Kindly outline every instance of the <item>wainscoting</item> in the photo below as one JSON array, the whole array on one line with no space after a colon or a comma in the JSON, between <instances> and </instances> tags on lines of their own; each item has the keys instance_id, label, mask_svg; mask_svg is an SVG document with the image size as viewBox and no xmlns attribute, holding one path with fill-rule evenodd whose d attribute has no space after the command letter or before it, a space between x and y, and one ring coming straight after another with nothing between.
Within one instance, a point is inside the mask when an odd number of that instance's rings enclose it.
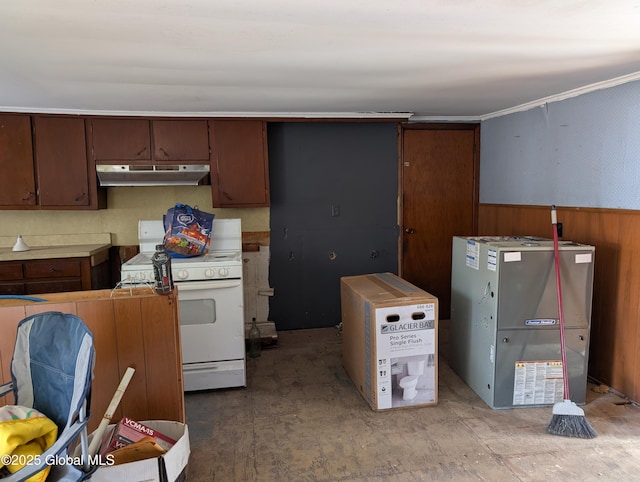
<instances>
[{"instance_id":1,"label":"wainscoting","mask_svg":"<svg viewBox=\"0 0 640 482\"><path fill-rule=\"evenodd\" d=\"M640 401L640 330L638 326L640 319L640 211L585 208L557 207L558 222L562 224L562 239L588 244L595 246L595 269L589 369L589 375L635 401ZM532 235L553 238L550 214L550 206L505 205L479 204L478 235Z\"/></svg>"}]
</instances>

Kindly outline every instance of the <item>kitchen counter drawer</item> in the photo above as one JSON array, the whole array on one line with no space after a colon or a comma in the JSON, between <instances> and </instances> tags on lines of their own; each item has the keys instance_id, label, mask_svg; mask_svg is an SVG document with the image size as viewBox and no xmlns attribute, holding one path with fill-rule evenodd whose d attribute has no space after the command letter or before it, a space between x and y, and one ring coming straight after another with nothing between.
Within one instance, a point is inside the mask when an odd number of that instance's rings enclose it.
<instances>
[{"instance_id":1,"label":"kitchen counter drawer","mask_svg":"<svg viewBox=\"0 0 640 482\"><path fill-rule=\"evenodd\" d=\"M101 289L107 288L111 286L108 251L106 248L100 256L40 259L17 261L0 261L0 295L27 295Z\"/></svg>"},{"instance_id":2,"label":"kitchen counter drawer","mask_svg":"<svg viewBox=\"0 0 640 482\"><path fill-rule=\"evenodd\" d=\"M23 277L23 264L20 262L0 262L0 281L6 281L21 280Z\"/></svg>"},{"instance_id":3,"label":"kitchen counter drawer","mask_svg":"<svg viewBox=\"0 0 640 482\"><path fill-rule=\"evenodd\" d=\"M29 279L80 277L82 273L81 264L81 259L75 258L73 259L63 259L41 260L36 260L24 263L24 278Z\"/></svg>"},{"instance_id":4,"label":"kitchen counter drawer","mask_svg":"<svg viewBox=\"0 0 640 482\"><path fill-rule=\"evenodd\" d=\"M24 283L20 282L0 282L0 294L5 295L21 295L26 294L26 288Z\"/></svg>"},{"instance_id":5,"label":"kitchen counter drawer","mask_svg":"<svg viewBox=\"0 0 640 482\"><path fill-rule=\"evenodd\" d=\"M24 284L25 294L30 295L47 293L62 292L81 291L83 288L81 279L70 279L68 280L44 281L28 282Z\"/></svg>"}]
</instances>

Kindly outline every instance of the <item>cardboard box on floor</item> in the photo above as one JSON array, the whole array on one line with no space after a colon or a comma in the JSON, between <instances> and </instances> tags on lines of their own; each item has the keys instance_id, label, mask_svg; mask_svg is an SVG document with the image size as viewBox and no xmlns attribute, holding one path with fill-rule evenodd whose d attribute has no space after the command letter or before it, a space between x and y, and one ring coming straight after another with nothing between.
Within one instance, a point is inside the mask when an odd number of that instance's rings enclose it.
<instances>
[{"instance_id":1,"label":"cardboard box on floor","mask_svg":"<svg viewBox=\"0 0 640 482\"><path fill-rule=\"evenodd\" d=\"M431 405L437 404L438 393L437 360L438 301L436 297L391 273L378 273L341 278L342 337L343 363L345 369L361 394L374 410L381 410Z\"/></svg>"},{"instance_id":2,"label":"cardboard box on floor","mask_svg":"<svg viewBox=\"0 0 640 482\"><path fill-rule=\"evenodd\" d=\"M166 453L158 457L112 466L108 465L108 454L100 456L103 463L91 477L91 481L108 482L119 480L131 482L158 482L186 480L186 468L190 453L189 435L187 425L179 422L154 420L156 421L143 421L144 424L177 441ZM108 430L113 430L116 425L111 425Z\"/></svg>"}]
</instances>

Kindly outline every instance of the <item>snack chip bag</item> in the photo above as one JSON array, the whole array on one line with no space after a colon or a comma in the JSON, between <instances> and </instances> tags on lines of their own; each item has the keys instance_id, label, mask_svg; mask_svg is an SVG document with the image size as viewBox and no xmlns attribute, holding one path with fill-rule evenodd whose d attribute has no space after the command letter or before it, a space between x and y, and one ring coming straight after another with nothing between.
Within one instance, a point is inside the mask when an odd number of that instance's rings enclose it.
<instances>
[{"instance_id":1,"label":"snack chip bag","mask_svg":"<svg viewBox=\"0 0 640 482\"><path fill-rule=\"evenodd\" d=\"M171 257L188 257L199 256L207 253L209 248L213 226L214 214L208 213L201 211L196 207L192 207L185 204L178 203L173 207L168 209L167 213L164 217L164 226L165 230L164 243L165 248Z\"/></svg>"}]
</instances>

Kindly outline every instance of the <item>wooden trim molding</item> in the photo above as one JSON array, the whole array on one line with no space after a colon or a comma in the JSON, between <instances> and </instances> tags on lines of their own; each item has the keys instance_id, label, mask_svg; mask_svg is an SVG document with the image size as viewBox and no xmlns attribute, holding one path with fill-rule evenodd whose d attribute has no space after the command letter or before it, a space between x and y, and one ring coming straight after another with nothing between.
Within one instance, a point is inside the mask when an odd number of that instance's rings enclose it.
<instances>
[{"instance_id":1,"label":"wooden trim molding","mask_svg":"<svg viewBox=\"0 0 640 482\"><path fill-rule=\"evenodd\" d=\"M242 232L242 241L243 245L245 244L249 245L254 244L265 246L270 246L270 231L263 231L261 232Z\"/></svg>"}]
</instances>

